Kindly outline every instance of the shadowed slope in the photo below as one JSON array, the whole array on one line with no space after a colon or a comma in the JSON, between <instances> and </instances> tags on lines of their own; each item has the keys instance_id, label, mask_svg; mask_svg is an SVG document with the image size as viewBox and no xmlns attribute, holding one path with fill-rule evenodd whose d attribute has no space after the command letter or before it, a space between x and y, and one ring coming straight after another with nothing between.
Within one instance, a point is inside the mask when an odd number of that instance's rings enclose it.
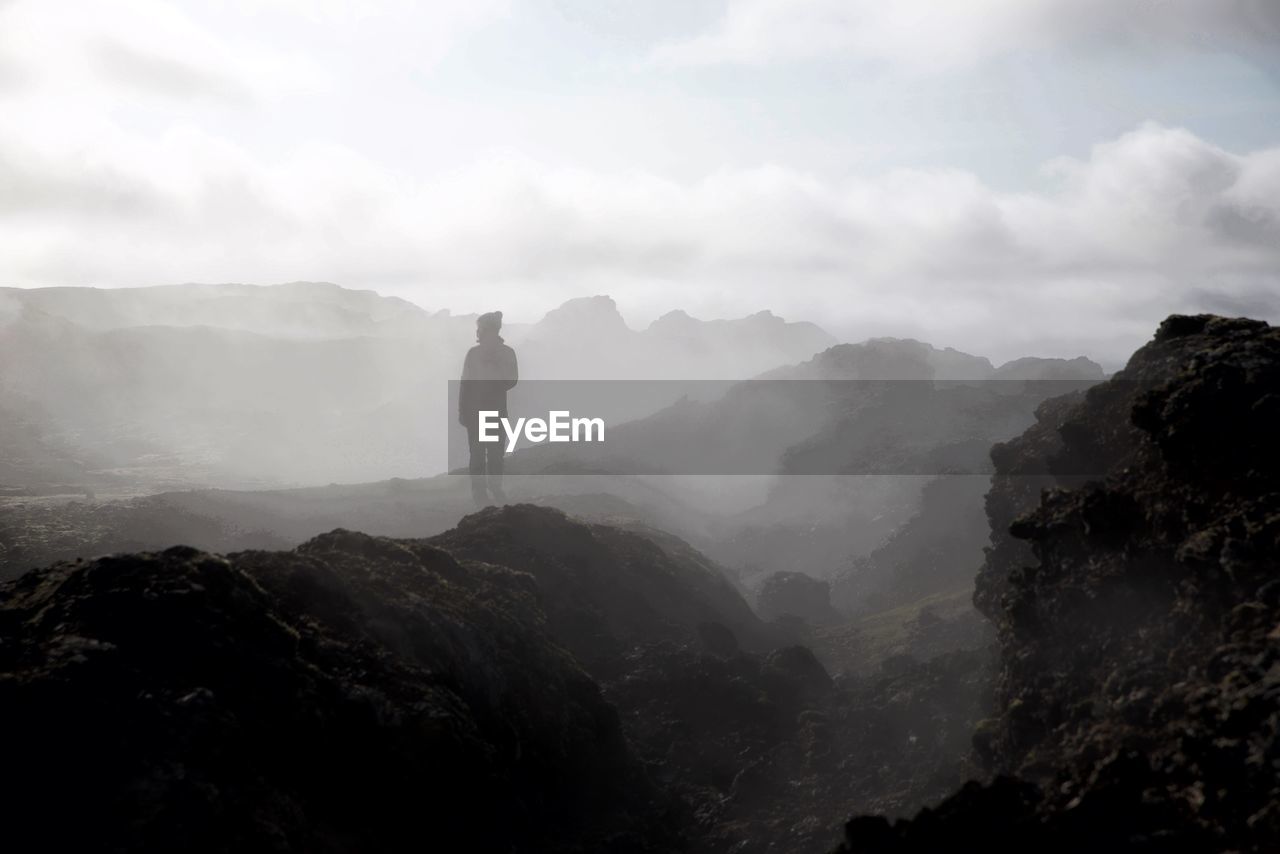
<instances>
[{"instance_id":1,"label":"shadowed slope","mask_svg":"<svg viewBox=\"0 0 1280 854\"><path fill-rule=\"evenodd\" d=\"M21 850L245 850L394 851L399 850L562 851L663 849L666 836L652 790L626 748L615 712L594 683L547 635L530 575L458 559L422 542L386 540L338 530L286 552L245 552L222 558L186 548L55 565L0 588L0 729L7 737L1 800L7 808L6 841Z\"/></svg>"}]
</instances>

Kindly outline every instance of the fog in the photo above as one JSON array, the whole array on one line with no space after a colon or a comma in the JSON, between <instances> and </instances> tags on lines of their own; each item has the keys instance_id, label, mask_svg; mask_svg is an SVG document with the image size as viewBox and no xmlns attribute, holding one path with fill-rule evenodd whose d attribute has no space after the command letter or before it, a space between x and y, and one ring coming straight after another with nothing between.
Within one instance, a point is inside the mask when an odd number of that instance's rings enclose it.
<instances>
[{"instance_id":1,"label":"fog","mask_svg":"<svg viewBox=\"0 0 1280 854\"><path fill-rule=\"evenodd\" d=\"M1270 0L648 0L114 0L0 0L0 797L3 851L584 852L723 854L982 851L1280 851L1280 536L1280 135L1280 5ZM592 424L591 436L559 435L560 424Z\"/></svg>"},{"instance_id":2,"label":"fog","mask_svg":"<svg viewBox=\"0 0 1280 854\"><path fill-rule=\"evenodd\" d=\"M762 310L742 318L702 320L676 307L645 328L631 327L607 295L574 298L533 323L505 323L497 331L519 360L519 379L507 396L512 417L565 409L609 421L601 443L521 443L506 458L495 499L478 494L458 416L457 378L482 326L475 315L434 312L371 291L300 282L273 286L177 285L152 289L7 289L0 358L0 576L23 586L32 567L102 555L100 563L64 563L56 574L102 565L105 579L146 551L170 590L188 570L178 563L199 549L224 555L210 566L257 567L252 596L276 594L283 560L350 586L399 645L474 578L536 586L543 611L519 617L523 626L543 625L627 717L622 745L679 779L710 780L679 795L692 805L731 792L745 822L786 828L796 814L818 815L801 849L824 851L848 809L874 809L903 816L945 794L948 775L980 773L967 745L990 702L992 623L973 604L990 600L981 580L992 560L1031 561L1027 547L1002 533L1045 486L1071 487L1104 473L1105 461L1052 451L1065 440L1089 443L1079 431L1056 433L1061 411L1139 393L1083 354L1069 359L1025 355L1006 362L901 337L842 342L816 324ZM821 749L865 763L886 755L890 779L832 770L817 752L802 760L812 786L799 795L772 782L745 790L740 743L787 752L811 738L803 724L816 716L843 721L820 737ZM487 627L452 643L482 651L507 634L489 626L506 594L487 588L450 607L449 632L478 619ZM755 691L782 717L761 731L751 720ZM505 651L462 679L512 666L520 657ZM694 729L688 744L653 725L669 718ZM544 686L519 707L542 713L554 702ZM115 743L93 735L84 751L95 752ZM450 554L475 563L432 569ZM445 587L418 589L441 570ZM548 641L525 637L526 652Z\"/></svg>"},{"instance_id":3,"label":"fog","mask_svg":"<svg viewBox=\"0 0 1280 854\"><path fill-rule=\"evenodd\" d=\"M115 500L163 493L166 506L204 505L199 513L220 524L197 535L196 546L234 548L238 534L295 543L337 524L397 537L446 529L474 507L467 499L466 440L454 417L456 381L476 330L475 315L425 311L405 300L323 283L271 285L186 285L133 289L36 289L0 291L5 303L0 405L7 425L0 440L0 483L9 501ZM839 579L920 509L921 490L931 479L989 474L988 448L1030 426L1038 402L1103 378L1103 370L1082 355L1071 361L1027 357L998 366L983 356L898 338L843 344L816 324L761 311L740 319L698 319L675 307L645 328L632 328L609 296L572 299L533 323L504 323L501 333L519 357L520 382L510 394L514 413L529 414L560 408L608 420L606 442L595 445L522 445L506 462L510 500L534 500L601 518L625 518L682 535L729 569L744 589L755 589L772 573L797 570L819 578ZM173 528L159 521L149 533L145 512L128 524L133 542L161 544ZM973 512L981 496L967 493L962 506L934 508L939 515ZM8 564L42 553L37 541ZM982 556L976 546L964 560L973 565Z\"/></svg>"}]
</instances>

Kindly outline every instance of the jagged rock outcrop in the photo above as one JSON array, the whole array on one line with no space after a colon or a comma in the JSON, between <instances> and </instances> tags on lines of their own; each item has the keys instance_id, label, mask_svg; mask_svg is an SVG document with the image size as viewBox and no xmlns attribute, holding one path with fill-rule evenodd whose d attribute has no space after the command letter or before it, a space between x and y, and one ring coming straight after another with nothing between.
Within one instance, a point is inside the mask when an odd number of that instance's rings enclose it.
<instances>
[{"instance_id":1,"label":"jagged rock outcrop","mask_svg":"<svg viewBox=\"0 0 1280 854\"><path fill-rule=\"evenodd\" d=\"M994 521L1025 508L1036 480L1019 481L1018 472L1105 472L1099 480L1061 482L1011 525L1012 536L1031 545L1029 561L998 535L979 579L976 602L997 624L1001 650L996 716L979 728L974 744L1000 778L988 785L971 784L940 806L896 826L875 818L859 818L848 825L848 851L911 851L990 848L997 833L1001 844L1045 852L1114 848L1148 851L1273 851L1280 847L1280 700L1280 456L1280 331L1256 320L1173 316L1115 378L1076 397L1041 406L1037 427L992 452L999 472L987 507Z\"/></svg>"},{"instance_id":2,"label":"jagged rock outcrop","mask_svg":"<svg viewBox=\"0 0 1280 854\"><path fill-rule=\"evenodd\" d=\"M550 631L598 679L617 674L626 651L639 644L658 642L693 642L702 623L719 623L732 632L738 644L748 649L767 650L774 638L727 579L705 557L677 539L664 534L649 537L636 531L574 519L558 510L529 504L487 508L463 519L456 528L432 538L431 542L460 557L515 567L534 575Z\"/></svg>"},{"instance_id":3,"label":"jagged rock outcrop","mask_svg":"<svg viewBox=\"0 0 1280 854\"><path fill-rule=\"evenodd\" d=\"M548 634L531 575L453 556L424 542L388 540L337 530L287 552L244 552L223 558L187 548L54 565L0 587L0 730L4 739L0 800L6 810L5 845L11 850L248 851L526 851L665 850L671 841L664 799L648 781L625 743L616 712L594 682Z\"/></svg>"}]
</instances>

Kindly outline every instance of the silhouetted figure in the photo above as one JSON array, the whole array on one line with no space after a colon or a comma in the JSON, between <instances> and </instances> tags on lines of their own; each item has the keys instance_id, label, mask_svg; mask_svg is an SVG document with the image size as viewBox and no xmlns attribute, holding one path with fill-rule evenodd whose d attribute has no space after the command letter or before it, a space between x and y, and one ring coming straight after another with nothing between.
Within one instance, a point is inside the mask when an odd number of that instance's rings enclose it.
<instances>
[{"instance_id":1,"label":"silhouetted figure","mask_svg":"<svg viewBox=\"0 0 1280 854\"><path fill-rule=\"evenodd\" d=\"M477 344L470 349L465 358L459 393L459 421L467 429L470 457L469 468L473 498L478 506L505 502L506 498L502 488L503 459L506 438L501 430L497 430L498 442L479 442L479 412L496 410L501 418L507 415L506 392L518 383L518 367L515 352L500 336L502 312L496 311L481 315L477 320Z\"/></svg>"}]
</instances>

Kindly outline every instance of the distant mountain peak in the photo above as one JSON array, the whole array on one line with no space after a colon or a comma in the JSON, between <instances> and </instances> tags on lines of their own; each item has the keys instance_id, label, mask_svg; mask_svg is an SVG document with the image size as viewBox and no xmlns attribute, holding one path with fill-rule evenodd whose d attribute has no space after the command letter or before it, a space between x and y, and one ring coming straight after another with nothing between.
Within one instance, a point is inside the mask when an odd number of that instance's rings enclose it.
<instances>
[{"instance_id":1,"label":"distant mountain peak","mask_svg":"<svg viewBox=\"0 0 1280 854\"><path fill-rule=\"evenodd\" d=\"M571 299L549 312L538 322L537 327L558 327L564 325L572 325L575 329L586 330L630 331L613 298L607 295L597 295Z\"/></svg>"},{"instance_id":2,"label":"distant mountain peak","mask_svg":"<svg viewBox=\"0 0 1280 854\"><path fill-rule=\"evenodd\" d=\"M802 364L769 372L763 377L778 379L985 379L994 369L989 360L950 348L940 349L920 340L880 337L857 343L838 344L823 351Z\"/></svg>"},{"instance_id":3,"label":"distant mountain peak","mask_svg":"<svg viewBox=\"0 0 1280 854\"><path fill-rule=\"evenodd\" d=\"M337 337L371 334L382 321L427 316L423 309L399 297L381 295L372 290L348 289L331 282L293 282L271 285L232 283L188 283L125 288L37 288L8 292L14 301L92 330L104 331L135 327L165 326L186 328L202 326L288 337Z\"/></svg>"},{"instance_id":4,"label":"distant mountain peak","mask_svg":"<svg viewBox=\"0 0 1280 854\"><path fill-rule=\"evenodd\" d=\"M668 328L685 328L701 322L682 309L675 309L667 312L656 319L650 325L650 330L656 331Z\"/></svg>"},{"instance_id":5,"label":"distant mountain peak","mask_svg":"<svg viewBox=\"0 0 1280 854\"><path fill-rule=\"evenodd\" d=\"M964 381L987 380L1087 380L1104 378L1105 373L1099 364L1083 356L1071 359L1057 358L1023 357L995 367L987 358L970 354L951 347L940 348L913 338L877 337L858 343L838 344L797 365L776 369L765 374L760 378L781 379L926 379Z\"/></svg>"},{"instance_id":6,"label":"distant mountain peak","mask_svg":"<svg viewBox=\"0 0 1280 854\"><path fill-rule=\"evenodd\" d=\"M1101 365L1082 355L1072 359L1058 358L1023 357L1002 364L995 371L994 377L1000 379L1104 379L1106 374Z\"/></svg>"}]
</instances>

